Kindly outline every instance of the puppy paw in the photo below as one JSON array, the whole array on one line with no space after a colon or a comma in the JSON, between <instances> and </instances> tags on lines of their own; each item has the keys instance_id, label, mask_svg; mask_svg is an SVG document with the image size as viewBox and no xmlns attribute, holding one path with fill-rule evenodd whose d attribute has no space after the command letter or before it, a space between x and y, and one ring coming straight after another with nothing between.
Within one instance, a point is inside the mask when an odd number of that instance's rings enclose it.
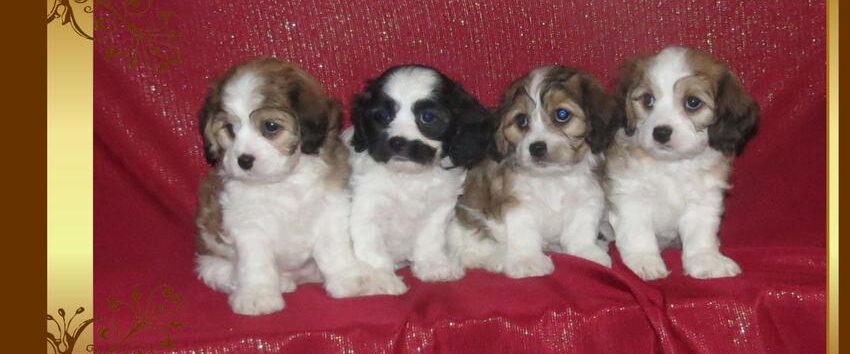
<instances>
[{"instance_id":1,"label":"puppy paw","mask_svg":"<svg viewBox=\"0 0 850 354\"><path fill-rule=\"evenodd\" d=\"M337 276L326 280L324 284L324 288L331 297L336 298L340 298L351 297L361 295L363 288L363 278L359 276L350 275L348 276Z\"/></svg>"},{"instance_id":2,"label":"puppy paw","mask_svg":"<svg viewBox=\"0 0 850 354\"><path fill-rule=\"evenodd\" d=\"M611 268L611 264L612 264L610 256L604 251L600 248L595 246L590 246L570 253L572 255L592 261L608 268Z\"/></svg>"},{"instance_id":3,"label":"puppy paw","mask_svg":"<svg viewBox=\"0 0 850 354\"><path fill-rule=\"evenodd\" d=\"M374 271L364 275L362 287L360 295L399 295L404 293L407 291L407 287L401 279L391 271Z\"/></svg>"},{"instance_id":4,"label":"puppy paw","mask_svg":"<svg viewBox=\"0 0 850 354\"><path fill-rule=\"evenodd\" d=\"M457 262L447 259L439 261L419 262L414 262L411 268L414 275L419 279L426 282L449 281L457 280L463 277L465 272L462 266Z\"/></svg>"},{"instance_id":5,"label":"puppy paw","mask_svg":"<svg viewBox=\"0 0 850 354\"><path fill-rule=\"evenodd\" d=\"M511 278L521 278L543 276L553 273L554 267L552 260L547 256L543 254L538 255L527 256L514 260L509 260L505 265L505 274Z\"/></svg>"},{"instance_id":6,"label":"puppy paw","mask_svg":"<svg viewBox=\"0 0 850 354\"><path fill-rule=\"evenodd\" d=\"M289 293L295 291L297 287L297 284L289 277L283 277L283 275L280 279L280 284L279 288L281 293Z\"/></svg>"},{"instance_id":7,"label":"puppy paw","mask_svg":"<svg viewBox=\"0 0 850 354\"><path fill-rule=\"evenodd\" d=\"M656 253L637 253L635 254L622 254L623 261L627 267L639 277L645 281L663 278L669 275L669 271L660 255Z\"/></svg>"},{"instance_id":8,"label":"puppy paw","mask_svg":"<svg viewBox=\"0 0 850 354\"><path fill-rule=\"evenodd\" d=\"M683 264L685 272L694 278L703 279L730 277L735 276L741 273L740 267L731 259L717 252L705 252L683 257Z\"/></svg>"},{"instance_id":9,"label":"puppy paw","mask_svg":"<svg viewBox=\"0 0 850 354\"><path fill-rule=\"evenodd\" d=\"M254 316L268 314L282 310L284 307L284 302L282 297L278 291L253 290L245 290L239 289L230 295L229 302L232 309L237 314Z\"/></svg>"}]
</instances>

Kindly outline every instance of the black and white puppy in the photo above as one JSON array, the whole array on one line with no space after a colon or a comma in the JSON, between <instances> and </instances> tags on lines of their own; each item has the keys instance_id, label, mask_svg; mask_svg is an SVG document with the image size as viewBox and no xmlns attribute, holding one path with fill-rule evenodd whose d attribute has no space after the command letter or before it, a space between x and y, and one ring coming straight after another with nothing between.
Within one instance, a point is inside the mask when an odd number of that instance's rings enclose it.
<instances>
[{"instance_id":1,"label":"black and white puppy","mask_svg":"<svg viewBox=\"0 0 850 354\"><path fill-rule=\"evenodd\" d=\"M733 158L755 132L759 119L759 107L725 64L700 51L681 47L669 47L654 55L635 59L623 67L616 93L626 113L625 125L616 138L616 142L607 153L607 173L606 194L610 204L610 221L614 231L617 247L625 264L642 279L649 280L665 277L669 272L660 255L660 249L680 239L684 272L696 278L712 278L732 276L740 273L740 268L733 260L721 254L717 235L723 210L724 193L729 187L727 181Z\"/></svg>"},{"instance_id":2,"label":"black and white puppy","mask_svg":"<svg viewBox=\"0 0 850 354\"><path fill-rule=\"evenodd\" d=\"M422 280L429 281L455 280L463 276L463 267L448 254L445 235L469 167L483 159L491 139L494 123L488 111L460 85L433 68L417 65L391 67L378 77L368 82L364 90L354 98L352 110L353 134L351 141L354 152L351 158L352 171L351 184L353 194L351 220L351 235L356 256L371 266L400 292L406 291L405 286L394 273L395 268L411 262L413 275Z\"/></svg>"}]
</instances>

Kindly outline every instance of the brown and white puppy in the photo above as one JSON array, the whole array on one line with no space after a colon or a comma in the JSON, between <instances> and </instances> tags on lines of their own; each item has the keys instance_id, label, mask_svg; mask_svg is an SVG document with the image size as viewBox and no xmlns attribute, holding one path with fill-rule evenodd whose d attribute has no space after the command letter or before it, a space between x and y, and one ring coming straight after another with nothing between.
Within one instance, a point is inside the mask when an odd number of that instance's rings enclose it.
<instances>
[{"instance_id":1,"label":"brown and white puppy","mask_svg":"<svg viewBox=\"0 0 850 354\"><path fill-rule=\"evenodd\" d=\"M454 250L466 267L482 267L496 271L501 270L510 277L518 278L545 275L553 271L553 263L543 252L546 248L571 254L610 267L610 256L596 243L600 223L605 207L604 193L596 169L602 161L601 154L612 140L614 132L619 126L619 111L614 99L607 94L599 83L586 73L561 66L539 67L513 83L504 94L498 112L500 123L495 136L494 158L470 171L456 211L456 222L450 233Z\"/></svg>"},{"instance_id":2,"label":"brown and white puppy","mask_svg":"<svg viewBox=\"0 0 850 354\"><path fill-rule=\"evenodd\" d=\"M680 238L684 271L694 278L711 278L733 276L740 273L740 268L734 261L720 253L717 234L723 209L723 200L733 156L740 151L756 129L759 118L759 107L725 65L703 52L683 47L669 47L652 56L635 59L623 67L616 94L626 113L623 129L616 135L616 141L607 154L607 171L606 192L610 205L609 215L617 246L625 264L642 279L649 280L665 277L669 272L660 255L660 250Z\"/></svg>"},{"instance_id":3,"label":"brown and white puppy","mask_svg":"<svg viewBox=\"0 0 850 354\"><path fill-rule=\"evenodd\" d=\"M355 258L350 243L348 219L350 205L347 184L350 169L347 162L348 151L339 138L341 120L339 104L326 95L314 78L294 65L271 58L261 58L246 62L233 68L210 89L200 116L200 126L207 160L214 168L199 186L197 271L201 279L212 288L229 294L229 301L234 313L256 315L278 311L285 306L280 292L292 292L302 282L322 281L330 296L343 297L368 293L360 264Z\"/></svg>"}]
</instances>

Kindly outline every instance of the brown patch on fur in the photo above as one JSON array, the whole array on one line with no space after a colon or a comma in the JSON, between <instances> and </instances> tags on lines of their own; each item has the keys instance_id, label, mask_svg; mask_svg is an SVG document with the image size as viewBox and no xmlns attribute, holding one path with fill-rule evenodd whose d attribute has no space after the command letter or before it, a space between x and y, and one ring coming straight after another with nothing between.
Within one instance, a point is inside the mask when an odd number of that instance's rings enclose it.
<instances>
[{"instance_id":1,"label":"brown patch on fur","mask_svg":"<svg viewBox=\"0 0 850 354\"><path fill-rule=\"evenodd\" d=\"M468 172L463 188L464 192L460 197L456 209L456 214L461 223L467 227L484 231L486 227L481 219L482 216L488 219L502 220L507 210L516 203L516 199L510 194L515 174L511 169L500 163L490 160L486 160L482 163L477 165Z\"/></svg>"},{"instance_id":2,"label":"brown patch on fur","mask_svg":"<svg viewBox=\"0 0 850 354\"><path fill-rule=\"evenodd\" d=\"M213 242L222 245L226 243L222 236L223 232L222 225L222 213L221 206L218 200L219 195L223 187L223 181L216 171L209 171L200 184L198 188L197 195L198 201L195 222L199 232L196 236L196 252L201 255L210 255L215 254L213 247L207 242ZM204 237L203 235L213 236L211 237Z\"/></svg>"}]
</instances>

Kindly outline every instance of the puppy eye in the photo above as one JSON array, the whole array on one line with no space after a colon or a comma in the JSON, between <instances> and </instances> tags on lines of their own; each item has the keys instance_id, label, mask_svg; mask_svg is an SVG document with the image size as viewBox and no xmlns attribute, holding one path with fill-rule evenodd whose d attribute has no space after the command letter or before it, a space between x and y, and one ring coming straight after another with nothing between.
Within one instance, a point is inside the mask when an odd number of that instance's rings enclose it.
<instances>
[{"instance_id":1,"label":"puppy eye","mask_svg":"<svg viewBox=\"0 0 850 354\"><path fill-rule=\"evenodd\" d=\"M645 93L642 98L643 104L646 108L652 108L655 102L655 98L653 94L649 93Z\"/></svg>"},{"instance_id":2,"label":"puppy eye","mask_svg":"<svg viewBox=\"0 0 850 354\"><path fill-rule=\"evenodd\" d=\"M528 116L525 114L520 113L515 116L514 119L517 126L521 128L525 128L528 124Z\"/></svg>"},{"instance_id":3,"label":"puppy eye","mask_svg":"<svg viewBox=\"0 0 850 354\"><path fill-rule=\"evenodd\" d=\"M233 125L230 123L228 123L224 125L224 127L229 135L232 137L235 136Z\"/></svg>"},{"instance_id":4,"label":"puppy eye","mask_svg":"<svg viewBox=\"0 0 850 354\"><path fill-rule=\"evenodd\" d=\"M560 108L555 111L555 121L559 123L564 123L570 120L571 116L571 112L566 109Z\"/></svg>"},{"instance_id":5,"label":"puppy eye","mask_svg":"<svg viewBox=\"0 0 850 354\"><path fill-rule=\"evenodd\" d=\"M271 121L265 121L263 127L265 132L270 133L274 133L279 130L280 126L275 122Z\"/></svg>"},{"instance_id":6,"label":"puppy eye","mask_svg":"<svg viewBox=\"0 0 850 354\"><path fill-rule=\"evenodd\" d=\"M693 96L689 96L686 100L685 104L685 108L690 111L694 111L698 109L702 106L702 101L698 98Z\"/></svg>"},{"instance_id":7,"label":"puppy eye","mask_svg":"<svg viewBox=\"0 0 850 354\"><path fill-rule=\"evenodd\" d=\"M427 110L425 112L424 110L420 116L420 121L425 124L429 124L433 123L436 119L436 115L431 111Z\"/></svg>"},{"instance_id":8,"label":"puppy eye","mask_svg":"<svg viewBox=\"0 0 850 354\"><path fill-rule=\"evenodd\" d=\"M390 116L389 112L385 109L379 109L375 114L376 119L385 124L388 124L390 121Z\"/></svg>"}]
</instances>

